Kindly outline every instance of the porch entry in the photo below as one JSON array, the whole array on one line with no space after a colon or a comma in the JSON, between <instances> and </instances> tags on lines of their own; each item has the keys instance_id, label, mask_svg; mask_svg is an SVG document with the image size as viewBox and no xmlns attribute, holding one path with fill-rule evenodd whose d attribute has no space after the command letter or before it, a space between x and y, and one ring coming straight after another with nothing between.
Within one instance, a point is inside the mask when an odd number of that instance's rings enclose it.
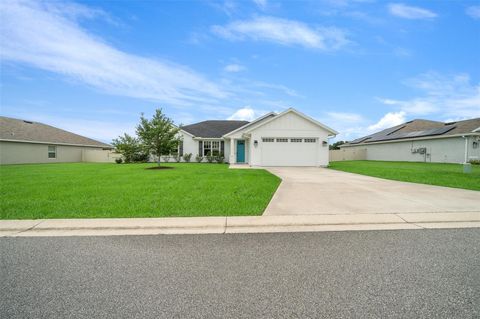
<instances>
[{"instance_id":1,"label":"porch entry","mask_svg":"<svg viewBox=\"0 0 480 319\"><path fill-rule=\"evenodd\" d=\"M239 163L244 163L245 161L245 141L243 140L237 140L237 149L236 162Z\"/></svg>"}]
</instances>

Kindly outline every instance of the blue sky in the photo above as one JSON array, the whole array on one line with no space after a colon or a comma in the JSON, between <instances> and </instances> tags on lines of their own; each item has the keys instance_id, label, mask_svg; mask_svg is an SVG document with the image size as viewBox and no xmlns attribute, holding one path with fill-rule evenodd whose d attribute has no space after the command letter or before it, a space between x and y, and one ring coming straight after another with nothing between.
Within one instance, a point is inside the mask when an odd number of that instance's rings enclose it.
<instances>
[{"instance_id":1,"label":"blue sky","mask_svg":"<svg viewBox=\"0 0 480 319\"><path fill-rule=\"evenodd\" d=\"M342 133L337 139L350 139L415 118L447 121L480 117L480 3L476 1L409 1L397 2L366 0L268 1L95 1L81 2L59 1L49 2L4 0L0 2L1 68L1 115L40 121L107 142L124 132L133 132L141 112L149 115L159 106L180 125L208 119L251 119L270 111L281 111L289 107L294 107Z\"/></svg>"}]
</instances>

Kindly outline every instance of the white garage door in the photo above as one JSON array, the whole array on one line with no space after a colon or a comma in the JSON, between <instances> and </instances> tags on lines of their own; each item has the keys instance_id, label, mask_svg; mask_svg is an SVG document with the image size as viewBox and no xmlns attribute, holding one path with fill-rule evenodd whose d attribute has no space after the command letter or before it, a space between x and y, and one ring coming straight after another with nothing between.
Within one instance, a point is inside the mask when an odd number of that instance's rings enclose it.
<instances>
[{"instance_id":1,"label":"white garage door","mask_svg":"<svg viewBox=\"0 0 480 319\"><path fill-rule=\"evenodd\" d=\"M317 161L318 139L314 138L271 138L267 137L262 139L261 148L261 158L262 166L317 166Z\"/></svg>"}]
</instances>

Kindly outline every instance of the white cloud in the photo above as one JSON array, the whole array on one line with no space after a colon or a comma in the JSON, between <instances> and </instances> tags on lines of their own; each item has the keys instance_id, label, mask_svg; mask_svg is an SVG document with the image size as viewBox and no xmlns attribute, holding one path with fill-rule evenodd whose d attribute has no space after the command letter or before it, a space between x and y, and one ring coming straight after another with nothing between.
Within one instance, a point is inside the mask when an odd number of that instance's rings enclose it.
<instances>
[{"instance_id":1,"label":"white cloud","mask_svg":"<svg viewBox=\"0 0 480 319\"><path fill-rule=\"evenodd\" d=\"M266 0L253 0L254 3L261 9L265 9L267 7L268 3L268 1Z\"/></svg>"},{"instance_id":2,"label":"white cloud","mask_svg":"<svg viewBox=\"0 0 480 319\"><path fill-rule=\"evenodd\" d=\"M480 6L471 6L466 9L466 14L475 19L480 19Z\"/></svg>"},{"instance_id":3,"label":"white cloud","mask_svg":"<svg viewBox=\"0 0 480 319\"><path fill-rule=\"evenodd\" d=\"M393 15L399 17L409 19L432 19L437 17L437 14L427 9L422 8L418 7L410 6L400 3L393 3L388 5L389 12Z\"/></svg>"},{"instance_id":4,"label":"white cloud","mask_svg":"<svg viewBox=\"0 0 480 319\"><path fill-rule=\"evenodd\" d=\"M157 60L127 53L113 47L100 38L91 34L79 25L78 20L82 18L93 18L103 13L81 5L70 5L60 2L7 1L0 1L0 9L2 13L2 22L0 26L0 40L2 47L0 54L2 61L11 61L28 65L59 74L111 94L154 100L183 105L201 102L210 102L227 97L228 93L214 83L187 67L163 60Z\"/></svg>"},{"instance_id":5,"label":"white cloud","mask_svg":"<svg viewBox=\"0 0 480 319\"><path fill-rule=\"evenodd\" d=\"M347 124L358 123L364 121L364 119L362 115L354 113L334 112L328 112L326 113L330 121L335 122L341 122Z\"/></svg>"},{"instance_id":6,"label":"white cloud","mask_svg":"<svg viewBox=\"0 0 480 319\"><path fill-rule=\"evenodd\" d=\"M266 112L255 110L250 107L251 106L246 106L243 108L239 109L228 118L228 120L239 120L252 121L266 113Z\"/></svg>"},{"instance_id":7,"label":"white cloud","mask_svg":"<svg viewBox=\"0 0 480 319\"><path fill-rule=\"evenodd\" d=\"M372 125L368 126L368 130L372 132L378 131L398 125L404 123L406 120L405 115L406 117L406 112L400 111L402 112L390 112L386 114L376 123Z\"/></svg>"},{"instance_id":8,"label":"white cloud","mask_svg":"<svg viewBox=\"0 0 480 319\"><path fill-rule=\"evenodd\" d=\"M229 72L234 72L232 73L240 72L245 70L245 67L241 65L237 64L229 64L224 67L224 71Z\"/></svg>"},{"instance_id":9,"label":"white cloud","mask_svg":"<svg viewBox=\"0 0 480 319\"><path fill-rule=\"evenodd\" d=\"M451 117L456 118L467 118L480 117L480 83L472 84L470 78L467 74L460 74L447 76L439 74L435 72L429 72L408 80L404 83L418 90L423 94L421 96L403 100L384 98L377 99L383 104L397 107L408 115L436 115L443 118Z\"/></svg>"},{"instance_id":10,"label":"white cloud","mask_svg":"<svg viewBox=\"0 0 480 319\"><path fill-rule=\"evenodd\" d=\"M271 42L283 45L297 45L309 48L324 50L336 50L341 48L350 43L344 30L332 27L319 27L313 28L302 22L265 16L261 17L256 17L250 20L237 20L225 26L221 26L217 25L212 27L212 31L216 34L230 40L244 40L246 39Z\"/></svg>"}]
</instances>

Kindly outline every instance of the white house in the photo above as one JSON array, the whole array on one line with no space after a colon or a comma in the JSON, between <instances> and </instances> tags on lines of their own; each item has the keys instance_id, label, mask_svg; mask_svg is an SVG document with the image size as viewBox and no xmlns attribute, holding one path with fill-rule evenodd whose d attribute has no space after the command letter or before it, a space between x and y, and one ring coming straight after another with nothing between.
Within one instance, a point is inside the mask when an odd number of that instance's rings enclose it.
<instances>
[{"instance_id":1,"label":"white house","mask_svg":"<svg viewBox=\"0 0 480 319\"><path fill-rule=\"evenodd\" d=\"M348 159L349 153L352 154L356 151L363 151L366 160L397 161L431 162L462 163L480 159L480 118L446 123L442 122L418 119L410 121L382 131L356 139L340 146L341 149L345 154L344 158Z\"/></svg>"},{"instance_id":2,"label":"white house","mask_svg":"<svg viewBox=\"0 0 480 319\"><path fill-rule=\"evenodd\" d=\"M327 166L329 162L328 139L338 134L336 131L290 107L290 109L278 114L271 112L251 122L241 121L205 121L181 127L180 133L183 141L179 154L191 153L194 157L198 155L202 156L224 154L226 161L232 164L240 163L252 166Z\"/></svg>"}]
</instances>

